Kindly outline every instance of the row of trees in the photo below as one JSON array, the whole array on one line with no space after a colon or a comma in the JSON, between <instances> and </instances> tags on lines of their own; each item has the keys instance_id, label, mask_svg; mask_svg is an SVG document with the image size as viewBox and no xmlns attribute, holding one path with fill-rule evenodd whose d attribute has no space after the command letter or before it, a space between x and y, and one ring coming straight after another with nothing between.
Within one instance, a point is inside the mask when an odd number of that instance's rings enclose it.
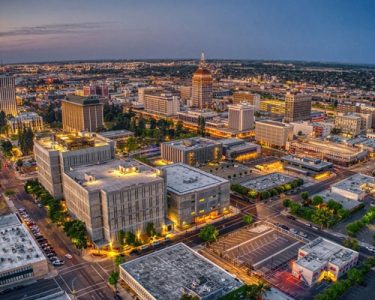
<instances>
[{"instance_id":1,"label":"row of trees","mask_svg":"<svg viewBox=\"0 0 375 300\"><path fill-rule=\"evenodd\" d=\"M236 300L240 299L249 300L258 300L263 299L264 294L270 289L270 286L262 282L258 283L259 284L244 285L237 289L220 298L220 300Z\"/></svg>"},{"instance_id":2,"label":"row of trees","mask_svg":"<svg viewBox=\"0 0 375 300\"><path fill-rule=\"evenodd\" d=\"M323 291L323 292L315 296L314 300L336 300L340 298L350 287L363 284L364 278L367 273L371 270L371 268L375 267L375 257L371 257L365 261L358 267L350 269L347 273L345 279L341 279L334 283Z\"/></svg>"},{"instance_id":3,"label":"row of trees","mask_svg":"<svg viewBox=\"0 0 375 300\"><path fill-rule=\"evenodd\" d=\"M232 184L231 186L231 190L250 198L253 199L259 198L260 200L264 200L295 188L302 185L304 183L302 179L296 179L292 181L292 182L275 187L271 189L260 192L256 191L257 190L247 188L239 184Z\"/></svg>"},{"instance_id":4,"label":"row of trees","mask_svg":"<svg viewBox=\"0 0 375 300\"><path fill-rule=\"evenodd\" d=\"M41 204L48 208L48 215L52 222L58 225L62 225L65 232L72 242L78 249L82 249L86 248L88 243L86 230L85 225L82 221L76 220L68 220L68 215L62 206L60 201L52 197L49 193L38 181L34 180L28 180L25 184L24 188L27 193L32 195L41 202Z\"/></svg>"},{"instance_id":5,"label":"row of trees","mask_svg":"<svg viewBox=\"0 0 375 300\"><path fill-rule=\"evenodd\" d=\"M142 242L133 232L129 231L125 232L124 230L119 230L118 234L117 235L120 247L125 247L123 246L128 245L136 247L142 245ZM146 224L145 232L148 238L152 238L158 235L158 234L155 228L154 223L150 222Z\"/></svg>"},{"instance_id":6,"label":"row of trees","mask_svg":"<svg viewBox=\"0 0 375 300\"><path fill-rule=\"evenodd\" d=\"M355 236L359 231L372 222L375 218L375 207L371 207L360 220L358 220L347 225L346 228L348 235L353 236Z\"/></svg>"}]
</instances>

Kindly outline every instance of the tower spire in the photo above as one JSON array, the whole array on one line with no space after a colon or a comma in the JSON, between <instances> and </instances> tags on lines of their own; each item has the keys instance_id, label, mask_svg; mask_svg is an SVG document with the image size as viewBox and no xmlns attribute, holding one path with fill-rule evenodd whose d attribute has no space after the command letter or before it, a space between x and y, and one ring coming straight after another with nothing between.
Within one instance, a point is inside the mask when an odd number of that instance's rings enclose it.
<instances>
[{"instance_id":1,"label":"tower spire","mask_svg":"<svg viewBox=\"0 0 375 300\"><path fill-rule=\"evenodd\" d=\"M205 65L205 56L204 52L201 52L200 63L200 67L204 67Z\"/></svg>"}]
</instances>

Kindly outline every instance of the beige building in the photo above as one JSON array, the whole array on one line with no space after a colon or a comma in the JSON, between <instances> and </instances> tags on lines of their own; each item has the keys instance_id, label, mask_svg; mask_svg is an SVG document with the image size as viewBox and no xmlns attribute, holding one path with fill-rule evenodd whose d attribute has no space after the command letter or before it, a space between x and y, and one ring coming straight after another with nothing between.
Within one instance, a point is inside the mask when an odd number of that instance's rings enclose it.
<instances>
[{"instance_id":1,"label":"beige building","mask_svg":"<svg viewBox=\"0 0 375 300\"><path fill-rule=\"evenodd\" d=\"M61 102L62 116L62 123L64 131L73 131L80 132L84 131L91 132L95 132L99 128L103 127L103 105L97 96L91 96L87 97L75 96L71 95L73 96L69 96Z\"/></svg>"},{"instance_id":2,"label":"beige building","mask_svg":"<svg viewBox=\"0 0 375 300\"><path fill-rule=\"evenodd\" d=\"M154 92L149 92L144 95L144 107L145 111L159 115L166 116L176 116L180 109L180 104L179 97L175 96L171 93L159 91L152 91Z\"/></svg>"},{"instance_id":3,"label":"beige building","mask_svg":"<svg viewBox=\"0 0 375 300\"><path fill-rule=\"evenodd\" d=\"M16 116L17 114L17 105L16 101L15 84L15 78L10 76L0 76L0 111L4 111L6 115L11 115Z\"/></svg>"},{"instance_id":4,"label":"beige building","mask_svg":"<svg viewBox=\"0 0 375 300\"><path fill-rule=\"evenodd\" d=\"M47 275L49 271L48 268L48 263L46 258L26 227L19 220L16 214L0 215L0 234L1 238L0 257L0 291L12 287L28 282L30 283ZM5 297L1 299L6 299L6 295Z\"/></svg>"},{"instance_id":5,"label":"beige building","mask_svg":"<svg viewBox=\"0 0 375 300\"><path fill-rule=\"evenodd\" d=\"M192 82L192 103L191 103L193 107L197 107L202 109L210 106L213 98L212 93L212 85L213 79L210 71L206 67L206 65L203 52L200 61L199 67L193 75Z\"/></svg>"},{"instance_id":6,"label":"beige building","mask_svg":"<svg viewBox=\"0 0 375 300\"><path fill-rule=\"evenodd\" d=\"M160 91L163 90L159 87L153 86L149 86L145 87L139 87L138 90L138 100L137 102L144 104L144 98L146 94L151 93L156 91Z\"/></svg>"},{"instance_id":7,"label":"beige building","mask_svg":"<svg viewBox=\"0 0 375 300\"><path fill-rule=\"evenodd\" d=\"M260 101L260 110L261 112L265 112L270 114L279 115L285 115L285 102L280 100L274 99L265 99Z\"/></svg>"},{"instance_id":8,"label":"beige building","mask_svg":"<svg viewBox=\"0 0 375 300\"><path fill-rule=\"evenodd\" d=\"M36 113L34 112L25 112L21 113L17 116L9 120L8 119L8 124L12 133L17 134L18 132L22 132L24 129L31 128L33 132L35 132L43 130L43 118Z\"/></svg>"},{"instance_id":9,"label":"beige building","mask_svg":"<svg viewBox=\"0 0 375 300\"><path fill-rule=\"evenodd\" d=\"M285 123L268 120L263 121L257 121L255 127L255 137L256 141L262 144L269 146L273 146L285 148L287 142L293 138L293 126Z\"/></svg>"},{"instance_id":10,"label":"beige building","mask_svg":"<svg viewBox=\"0 0 375 300\"><path fill-rule=\"evenodd\" d=\"M247 103L242 103L240 104L228 105L228 126L230 129L234 129L240 131L244 131L252 129L254 126L254 106L246 104Z\"/></svg>"},{"instance_id":11,"label":"beige building","mask_svg":"<svg viewBox=\"0 0 375 300\"><path fill-rule=\"evenodd\" d=\"M59 199L63 198L62 173L72 167L108 161L114 158L114 142L107 139L98 137L93 134L85 133L80 134L58 134L51 136L36 138L34 142L34 156L37 164L39 181L53 197Z\"/></svg>"},{"instance_id":12,"label":"beige building","mask_svg":"<svg viewBox=\"0 0 375 300\"><path fill-rule=\"evenodd\" d=\"M260 95L258 94L252 93L249 91L238 91L233 94L233 103L235 104L246 103L253 106L257 112L260 108Z\"/></svg>"},{"instance_id":13,"label":"beige building","mask_svg":"<svg viewBox=\"0 0 375 300\"><path fill-rule=\"evenodd\" d=\"M353 136L357 136L361 131L362 120L360 116L351 114L349 115L337 115L334 122L335 128L341 130L342 133L349 134Z\"/></svg>"},{"instance_id":14,"label":"beige building","mask_svg":"<svg viewBox=\"0 0 375 300\"><path fill-rule=\"evenodd\" d=\"M285 96L285 122L292 122L310 120L311 118L311 96L304 94L294 94L288 92Z\"/></svg>"},{"instance_id":15,"label":"beige building","mask_svg":"<svg viewBox=\"0 0 375 300\"><path fill-rule=\"evenodd\" d=\"M160 171L135 160L112 160L104 163L77 167L66 170L63 176L64 193L68 210L72 216L84 222L90 237L98 245L104 245L112 242L116 242L119 230L130 231L137 234L144 231L148 223L152 223L159 232L165 223L166 209L166 192L163 178L159 176Z\"/></svg>"},{"instance_id":16,"label":"beige building","mask_svg":"<svg viewBox=\"0 0 375 300\"><path fill-rule=\"evenodd\" d=\"M196 168L183 164L180 163L167 166L162 168L162 172L166 178L167 191L168 195L168 217L178 228L183 228L192 224L200 224L219 217L224 213L229 211L230 201L230 184L228 180L216 176Z\"/></svg>"}]
</instances>

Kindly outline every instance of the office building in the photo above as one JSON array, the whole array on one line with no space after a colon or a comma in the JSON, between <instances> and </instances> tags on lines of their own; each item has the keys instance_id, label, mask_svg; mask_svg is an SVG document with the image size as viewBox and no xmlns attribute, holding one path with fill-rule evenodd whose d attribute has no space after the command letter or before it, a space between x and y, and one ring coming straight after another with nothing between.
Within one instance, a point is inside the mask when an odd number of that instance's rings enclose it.
<instances>
[{"instance_id":1,"label":"office building","mask_svg":"<svg viewBox=\"0 0 375 300\"><path fill-rule=\"evenodd\" d=\"M180 92L180 96L182 100L186 103L186 101L190 100L192 95L192 87L190 86L180 86L179 90Z\"/></svg>"},{"instance_id":2,"label":"office building","mask_svg":"<svg viewBox=\"0 0 375 300\"><path fill-rule=\"evenodd\" d=\"M233 94L233 103L235 104L246 103L255 107L254 108L257 112L260 108L260 95L258 94L252 93L249 91L238 91Z\"/></svg>"},{"instance_id":3,"label":"office building","mask_svg":"<svg viewBox=\"0 0 375 300\"><path fill-rule=\"evenodd\" d=\"M228 105L228 126L230 129L234 129L240 131L244 131L252 129L254 126L254 106L249 105L241 103L242 104Z\"/></svg>"},{"instance_id":4,"label":"office building","mask_svg":"<svg viewBox=\"0 0 375 300\"><path fill-rule=\"evenodd\" d=\"M12 287L42 278L49 273L47 260L38 245L31 235L29 231L19 220L16 214L0 215L0 235L1 239L0 256L0 291Z\"/></svg>"},{"instance_id":5,"label":"office building","mask_svg":"<svg viewBox=\"0 0 375 300\"><path fill-rule=\"evenodd\" d=\"M0 111L4 111L6 115L11 115L16 116L17 114L17 105L16 101L15 84L15 78L10 76L0 76Z\"/></svg>"},{"instance_id":6,"label":"office building","mask_svg":"<svg viewBox=\"0 0 375 300\"><path fill-rule=\"evenodd\" d=\"M230 203L230 185L229 181L185 164L178 163L166 166L161 169L166 179L167 190L168 214L168 218L178 227L182 229L187 226L204 223L208 220L215 219L221 216L228 211Z\"/></svg>"},{"instance_id":7,"label":"office building","mask_svg":"<svg viewBox=\"0 0 375 300\"><path fill-rule=\"evenodd\" d=\"M324 238L318 237L316 239L301 247L298 252L298 259L292 264L292 273L295 277L304 282L310 287L326 278L336 281L350 269L356 265L358 261L359 253Z\"/></svg>"},{"instance_id":8,"label":"office building","mask_svg":"<svg viewBox=\"0 0 375 300\"><path fill-rule=\"evenodd\" d=\"M192 106L202 109L210 106L213 98L212 93L212 85L213 79L210 71L206 67L206 65L204 57L204 53L202 53L200 63L198 68L193 75L192 82Z\"/></svg>"},{"instance_id":9,"label":"office building","mask_svg":"<svg viewBox=\"0 0 375 300\"><path fill-rule=\"evenodd\" d=\"M216 300L224 296L234 290L242 286L242 282L237 279L220 267L216 265L183 243L178 244L153 252L120 265L120 277L137 295L142 300L174 300L179 299L186 294L201 300Z\"/></svg>"},{"instance_id":10,"label":"office building","mask_svg":"<svg viewBox=\"0 0 375 300\"><path fill-rule=\"evenodd\" d=\"M272 99L264 99L266 100L261 100L260 105L260 111L266 113L274 115L283 116L285 115L285 102L280 100Z\"/></svg>"},{"instance_id":11,"label":"office building","mask_svg":"<svg viewBox=\"0 0 375 300\"><path fill-rule=\"evenodd\" d=\"M180 104L179 97L172 94L172 93L160 91L153 91L145 94L143 101L145 111L154 114L168 117L177 115L177 114L180 109Z\"/></svg>"},{"instance_id":12,"label":"office building","mask_svg":"<svg viewBox=\"0 0 375 300\"><path fill-rule=\"evenodd\" d=\"M310 120L311 118L311 96L303 94L299 94L287 93L285 97L285 122L290 122Z\"/></svg>"},{"instance_id":13,"label":"office building","mask_svg":"<svg viewBox=\"0 0 375 300\"><path fill-rule=\"evenodd\" d=\"M151 93L157 91L161 91L162 89L162 88L154 86L148 86L146 87L139 87L138 90L138 103L144 104L144 98L147 93Z\"/></svg>"},{"instance_id":14,"label":"office building","mask_svg":"<svg viewBox=\"0 0 375 300\"><path fill-rule=\"evenodd\" d=\"M293 138L293 126L280 122L273 121L269 120L263 121L257 121L255 127L255 137L256 141L267 146L274 146L278 147L285 148L287 142Z\"/></svg>"},{"instance_id":15,"label":"office building","mask_svg":"<svg viewBox=\"0 0 375 300\"><path fill-rule=\"evenodd\" d=\"M331 186L331 192L341 195L351 200L360 201L364 200L367 195L375 192L375 177L369 176L362 174L355 174L341 181L336 183Z\"/></svg>"},{"instance_id":16,"label":"office building","mask_svg":"<svg viewBox=\"0 0 375 300\"><path fill-rule=\"evenodd\" d=\"M333 166L333 164L329 162L323 161L321 159L315 158L304 157L300 157L293 155L288 155L281 157L281 161L288 165L306 170L309 173L317 173L325 171L331 169Z\"/></svg>"},{"instance_id":17,"label":"office building","mask_svg":"<svg viewBox=\"0 0 375 300\"><path fill-rule=\"evenodd\" d=\"M349 115L337 115L334 122L335 128L340 130L342 132L340 133L348 134L353 136L357 136L361 131L361 127L362 121L361 117L356 115L351 114Z\"/></svg>"},{"instance_id":18,"label":"office building","mask_svg":"<svg viewBox=\"0 0 375 300\"><path fill-rule=\"evenodd\" d=\"M97 134L97 137L102 137L103 139L107 139L111 140L115 142L115 147L117 148L121 148L126 142L129 138L134 136L134 132L123 129L119 130L105 131Z\"/></svg>"},{"instance_id":19,"label":"office building","mask_svg":"<svg viewBox=\"0 0 375 300\"><path fill-rule=\"evenodd\" d=\"M222 154L222 147L221 143L210 139L202 138L196 137L198 138L191 138L180 140L162 143L161 146L161 156L163 159L177 163L179 162L193 166L210 162L216 162L221 160Z\"/></svg>"},{"instance_id":20,"label":"office building","mask_svg":"<svg viewBox=\"0 0 375 300\"><path fill-rule=\"evenodd\" d=\"M166 209L166 194L164 180L160 175L160 171L138 161L129 159L130 160L113 160L102 163L71 168L63 173L63 185L67 208L71 216L84 222L88 233L92 241L97 245L105 245L116 242L120 230L132 232L136 234L144 232L148 223L153 223L157 231L161 231L165 223Z\"/></svg>"},{"instance_id":21,"label":"office building","mask_svg":"<svg viewBox=\"0 0 375 300\"><path fill-rule=\"evenodd\" d=\"M43 130L43 118L36 113L34 112L23 112L18 115L8 120L8 124L10 128L10 131L14 134L18 134L18 133L23 131L24 129L31 128L33 132L35 132Z\"/></svg>"},{"instance_id":22,"label":"office building","mask_svg":"<svg viewBox=\"0 0 375 300\"><path fill-rule=\"evenodd\" d=\"M249 160L257 158L261 152L261 147L256 144L247 142L241 139L231 138L227 139L223 139L218 141L222 143L223 152L223 156L224 154L226 160L232 161L236 161L240 162Z\"/></svg>"},{"instance_id":23,"label":"office building","mask_svg":"<svg viewBox=\"0 0 375 300\"><path fill-rule=\"evenodd\" d=\"M63 199L62 173L72 167L89 164L104 162L114 159L114 142L104 138L87 133L80 134L58 134L51 136L42 137L34 139L34 155L38 169L38 180L51 195L58 199Z\"/></svg>"},{"instance_id":24,"label":"office building","mask_svg":"<svg viewBox=\"0 0 375 300\"><path fill-rule=\"evenodd\" d=\"M91 132L95 132L99 128L103 128L103 105L97 96L82 97L80 96L69 96L61 102L62 116L62 123L64 131L73 131L80 132L84 131Z\"/></svg>"}]
</instances>

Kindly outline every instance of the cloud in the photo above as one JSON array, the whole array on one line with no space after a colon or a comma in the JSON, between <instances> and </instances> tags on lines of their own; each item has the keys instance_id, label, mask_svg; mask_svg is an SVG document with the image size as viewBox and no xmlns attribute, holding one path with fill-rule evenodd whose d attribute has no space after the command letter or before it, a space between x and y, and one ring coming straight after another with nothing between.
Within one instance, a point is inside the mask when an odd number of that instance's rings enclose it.
<instances>
[{"instance_id":1,"label":"cloud","mask_svg":"<svg viewBox=\"0 0 375 300\"><path fill-rule=\"evenodd\" d=\"M104 23L96 22L85 22L83 23L53 24L36 26L28 27L20 27L14 28L4 31L0 31L0 38L3 37L26 36L29 35L37 36L48 35L72 34L94 30L96 30L104 27L108 22Z\"/></svg>"}]
</instances>

